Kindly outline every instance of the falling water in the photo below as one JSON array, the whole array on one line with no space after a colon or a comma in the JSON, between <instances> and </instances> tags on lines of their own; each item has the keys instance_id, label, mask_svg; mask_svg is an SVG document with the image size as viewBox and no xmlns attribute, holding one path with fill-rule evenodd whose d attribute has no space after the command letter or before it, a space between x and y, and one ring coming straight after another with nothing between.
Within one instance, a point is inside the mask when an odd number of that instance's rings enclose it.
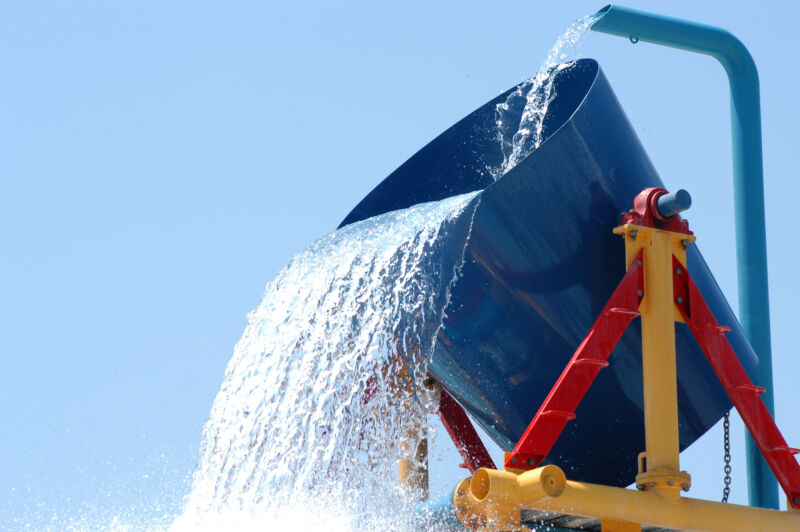
<instances>
[{"instance_id":1,"label":"falling water","mask_svg":"<svg viewBox=\"0 0 800 532\"><path fill-rule=\"evenodd\" d=\"M433 404L421 386L449 296L449 286L457 276L477 199L473 193L394 212L353 224L320 239L296 257L268 285L261 304L249 315L249 324L235 349L203 433L202 456L183 515L173 525L176 530L258 527L263 530L324 527L328 529L402 529L410 511L398 503L396 468L402 441L413 449Z\"/></svg>"},{"instance_id":2,"label":"falling water","mask_svg":"<svg viewBox=\"0 0 800 532\"><path fill-rule=\"evenodd\" d=\"M572 66L578 55L577 48L581 38L597 19L597 15L588 15L577 20L560 35L541 64L536 74L519 85L506 99L496 107L496 122L504 158L502 166L495 174L497 179L514 167L541 144L544 120L549 104L556 96L553 85L557 73Z\"/></svg>"},{"instance_id":3,"label":"falling water","mask_svg":"<svg viewBox=\"0 0 800 532\"><path fill-rule=\"evenodd\" d=\"M315 242L292 260L267 287L262 303L249 315L249 323L235 350L204 430L200 462L182 514L173 525L174 530L236 528L281 529L408 529L411 510L397 491L396 464L404 449L413 449L426 428L426 416L435 406L422 384L449 298L449 286L457 278L478 198L472 193L383 215L345 227ZM496 111L505 160L499 177L541 144L543 118L554 96L553 74L571 65L564 62L595 19L585 16L574 23L560 36L535 75L519 86Z\"/></svg>"}]
</instances>

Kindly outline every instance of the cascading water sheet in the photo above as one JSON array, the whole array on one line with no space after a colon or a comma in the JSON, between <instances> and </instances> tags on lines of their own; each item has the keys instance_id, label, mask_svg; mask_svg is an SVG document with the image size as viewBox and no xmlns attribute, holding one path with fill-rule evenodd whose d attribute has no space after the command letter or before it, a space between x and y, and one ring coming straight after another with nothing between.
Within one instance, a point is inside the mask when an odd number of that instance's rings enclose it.
<instances>
[{"instance_id":1,"label":"cascading water sheet","mask_svg":"<svg viewBox=\"0 0 800 532\"><path fill-rule=\"evenodd\" d=\"M204 431L200 462L182 515L174 522L173 530L237 528L362 530L369 529L410 530L413 508L399 503L396 466L402 448L414 449L420 434L428 430L426 417L436 406L421 386L449 298L449 288L458 276L478 199L475 192L377 216L347 226L315 242L291 261L267 287L262 303L250 314L248 327L237 345ZM535 74L496 107L496 125L504 156L503 166L495 171L497 179L538 147L543 139L543 124L549 103L555 98L554 74L571 66L577 43L595 19L585 16L564 30Z\"/></svg>"},{"instance_id":2,"label":"cascading water sheet","mask_svg":"<svg viewBox=\"0 0 800 532\"><path fill-rule=\"evenodd\" d=\"M268 285L262 303L250 314L247 328L236 347L204 431L201 460L182 516L175 522L174 529L256 526L268 529L324 526L328 529L404 529L411 510L398 505L396 465L403 439L413 450L434 403L420 388L448 299L448 288L457 276L477 199L475 192L382 215L346 227L317 241L299 255Z\"/></svg>"}]
</instances>

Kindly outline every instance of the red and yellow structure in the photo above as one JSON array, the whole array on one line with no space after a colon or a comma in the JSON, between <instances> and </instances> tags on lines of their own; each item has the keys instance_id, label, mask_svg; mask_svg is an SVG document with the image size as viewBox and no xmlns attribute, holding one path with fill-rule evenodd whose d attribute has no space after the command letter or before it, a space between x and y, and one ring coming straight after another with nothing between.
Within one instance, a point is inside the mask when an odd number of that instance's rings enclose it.
<instances>
[{"instance_id":1,"label":"red and yellow structure","mask_svg":"<svg viewBox=\"0 0 800 532\"><path fill-rule=\"evenodd\" d=\"M503 471L483 466L458 484L453 496L453 505L459 521L468 528L478 530L529 530L520 523L523 510L599 520L603 532L634 532L646 527L677 530L710 531L800 531L800 468L793 455L799 451L788 447L759 396L764 390L754 386L724 336L729 329L717 323L686 269L686 247L695 237L670 203L686 203L687 194L682 198L657 187L639 193L630 212L623 215L622 224L613 230L625 238L627 272L512 452L506 453ZM681 494L691 488L691 476L680 469L675 341L675 322L686 322L788 497L788 512L686 498ZM644 394L645 450L639 456L635 490L571 481L557 465L540 465L566 424L575 417L575 410L598 373L607 366L609 355L631 321L639 315L642 321L642 357Z\"/></svg>"}]
</instances>

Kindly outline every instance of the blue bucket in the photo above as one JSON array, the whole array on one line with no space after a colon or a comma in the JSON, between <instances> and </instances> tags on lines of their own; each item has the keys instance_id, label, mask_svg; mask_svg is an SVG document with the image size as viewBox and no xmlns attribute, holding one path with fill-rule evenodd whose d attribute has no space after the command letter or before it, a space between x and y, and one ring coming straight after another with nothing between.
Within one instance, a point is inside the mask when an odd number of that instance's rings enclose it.
<instances>
[{"instance_id":1,"label":"blue bucket","mask_svg":"<svg viewBox=\"0 0 800 532\"><path fill-rule=\"evenodd\" d=\"M462 274L455 286L429 370L504 450L511 451L626 271L623 240L612 234L622 212L631 208L634 197L646 187L664 187L596 60L582 59L555 74L553 89L556 95L545 118L541 145L495 182L491 169L502 166L503 154L496 124L496 105L503 102L516 87L485 104L436 138L391 174L358 204L341 225L393 210L481 189ZM569 479L623 486L634 482L638 453L645 451L640 326L636 319L611 354L609 368L602 370L545 461L563 467ZM680 447L685 449L710 428L732 407L700 348L685 324L676 323ZM687 267L718 322L732 328L727 338L752 379L758 360L695 244L687 248Z\"/></svg>"}]
</instances>

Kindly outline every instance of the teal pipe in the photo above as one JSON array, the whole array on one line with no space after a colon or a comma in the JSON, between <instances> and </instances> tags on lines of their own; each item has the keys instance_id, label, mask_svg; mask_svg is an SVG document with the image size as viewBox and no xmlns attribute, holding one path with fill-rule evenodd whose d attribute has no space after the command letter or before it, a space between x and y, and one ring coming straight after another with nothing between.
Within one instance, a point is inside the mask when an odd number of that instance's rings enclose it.
<instances>
[{"instance_id":1,"label":"teal pipe","mask_svg":"<svg viewBox=\"0 0 800 532\"><path fill-rule=\"evenodd\" d=\"M734 194L740 323L759 359L756 384L768 390L761 397L774 418L774 406L768 289L759 79L756 66L746 47L734 36L724 29L609 4L597 13L598 20L591 26L592 30L628 38L633 42L644 41L712 56L722 64L728 76L730 88ZM777 481L748 432L746 436L749 503L753 506L778 509Z\"/></svg>"}]
</instances>

